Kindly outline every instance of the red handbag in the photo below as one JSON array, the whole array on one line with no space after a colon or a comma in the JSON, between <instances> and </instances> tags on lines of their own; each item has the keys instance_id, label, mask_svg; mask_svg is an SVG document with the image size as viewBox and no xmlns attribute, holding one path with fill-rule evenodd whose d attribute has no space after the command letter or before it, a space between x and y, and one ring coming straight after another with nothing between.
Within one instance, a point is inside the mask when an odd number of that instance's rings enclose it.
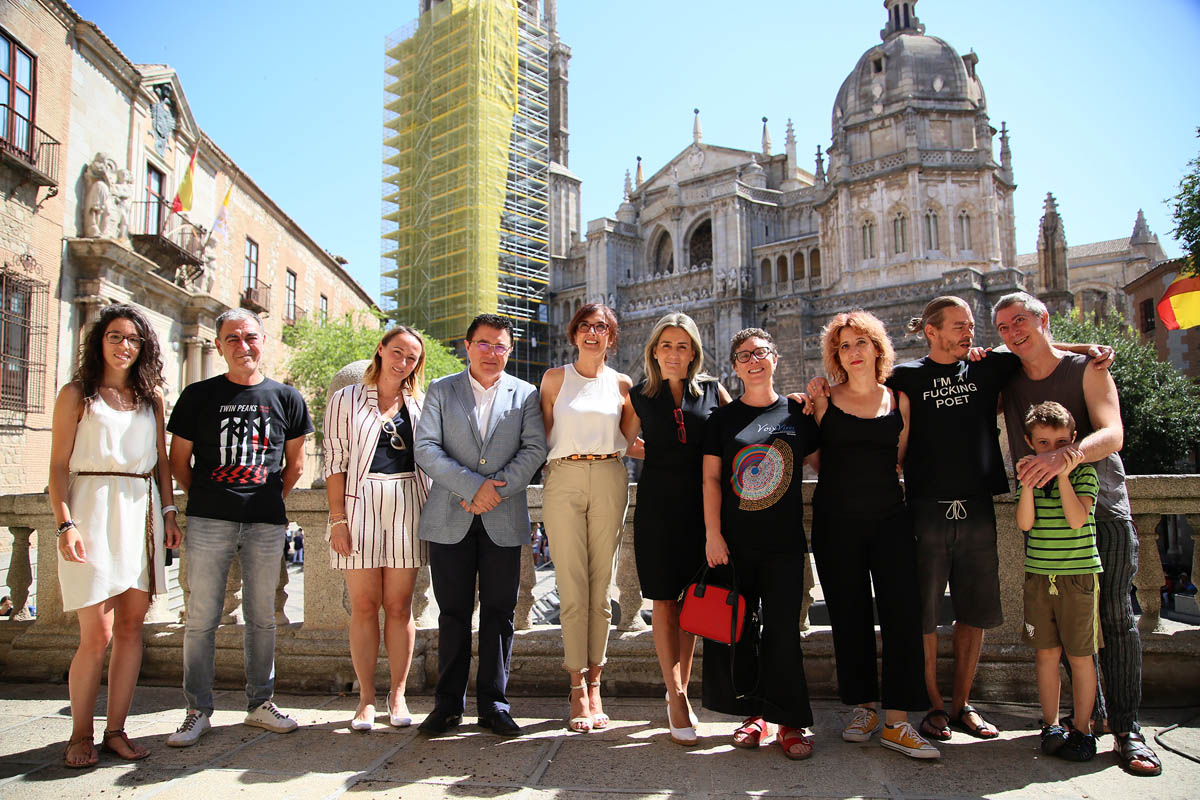
<instances>
[{"instance_id":1,"label":"red handbag","mask_svg":"<svg viewBox=\"0 0 1200 800\"><path fill-rule=\"evenodd\" d=\"M733 588L729 589L705 582L709 568L704 566L695 580L687 586L681 598L682 606L679 618L680 629L714 642L729 645L740 641L744 629L746 616L746 601L736 590L736 575L733 580Z\"/></svg>"}]
</instances>

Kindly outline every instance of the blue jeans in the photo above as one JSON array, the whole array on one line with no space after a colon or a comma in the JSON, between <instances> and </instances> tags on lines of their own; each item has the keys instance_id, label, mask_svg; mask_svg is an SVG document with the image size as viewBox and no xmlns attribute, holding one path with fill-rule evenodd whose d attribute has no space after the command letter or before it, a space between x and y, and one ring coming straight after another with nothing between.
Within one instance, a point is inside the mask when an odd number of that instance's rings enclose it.
<instances>
[{"instance_id":1,"label":"blue jeans","mask_svg":"<svg viewBox=\"0 0 1200 800\"><path fill-rule=\"evenodd\" d=\"M229 569L236 552L242 568L242 601L244 632L244 657L248 710L252 710L272 698L274 685L275 601L287 525L268 523L244 523L190 516L186 530L186 565L190 591L184 638L184 690L188 707L212 715L215 648L215 636L224 604Z\"/></svg>"}]
</instances>

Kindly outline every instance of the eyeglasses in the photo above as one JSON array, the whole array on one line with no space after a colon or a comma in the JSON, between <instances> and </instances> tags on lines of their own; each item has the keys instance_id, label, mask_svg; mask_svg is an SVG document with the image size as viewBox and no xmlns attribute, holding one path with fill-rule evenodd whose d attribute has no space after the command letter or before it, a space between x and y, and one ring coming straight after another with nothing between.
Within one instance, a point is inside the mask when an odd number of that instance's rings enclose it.
<instances>
[{"instance_id":1,"label":"eyeglasses","mask_svg":"<svg viewBox=\"0 0 1200 800\"><path fill-rule=\"evenodd\" d=\"M580 322L576 329L576 332L584 331L604 335L609 332L610 326L604 322L591 323L585 322Z\"/></svg>"},{"instance_id":2,"label":"eyeglasses","mask_svg":"<svg viewBox=\"0 0 1200 800\"><path fill-rule=\"evenodd\" d=\"M483 353L488 354L492 354L498 357L503 357L509 352L510 348L500 344L493 344L481 341L474 341L473 344Z\"/></svg>"},{"instance_id":3,"label":"eyeglasses","mask_svg":"<svg viewBox=\"0 0 1200 800\"><path fill-rule=\"evenodd\" d=\"M128 342L131 347L136 348L140 348L143 340L139 335L135 334L126 335L116 331L109 331L104 334L105 341L113 345L119 345L123 342Z\"/></svg>"},{"instance_id":4,"label":"eyeglasses","mask_svg":"<svg viewBox=\"0 0 1200 800\"><path fill-rule=\"evenodd\" d=\"M686 444L687 440L686 429L682 409L676 408L673 412L674 417L677 427L677 439L682 444Z\"/></svg>"},{"instance_id":5,"label":"eyeglasses","mask_svg":"<svg viewBox=\"0 0 1200 800\"><path fill-rule=\"evenodd\" d=\"M765 360L776 351L771 347L760 347L749 351L738 351L733 354L733 359L739 363L744 364L750 362L752 358L757 361Z\"/></svg>"},{"instance_id":6,"label":"eyeglasses","mask_svg":"<svg viewBox=\"0 0 1200 800\"><path fill-rule=\"evenodd\" d=\"M390 447L398 451L403 451L407 450L406 444L399 433L394 419L388 418L384 418L382 426L384 432L390 436Z\"/></svg>"}]
</instances>

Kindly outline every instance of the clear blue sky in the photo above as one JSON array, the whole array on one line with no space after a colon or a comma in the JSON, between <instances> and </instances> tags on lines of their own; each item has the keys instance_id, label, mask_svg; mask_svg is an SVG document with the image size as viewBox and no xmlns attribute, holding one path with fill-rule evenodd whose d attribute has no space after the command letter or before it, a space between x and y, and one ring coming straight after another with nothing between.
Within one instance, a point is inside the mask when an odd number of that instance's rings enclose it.
<instances>
[{"instance_id":1,"label":"clear blue sky","mask_svg":"<svg viewBox=\"0 0 1200 800\"><path fill-rule=\"evenodd\" d=\"M1193 55L1200 36L1200 4L1195 0L920 0L915 10L930 34L944 39L961 53L974 48L993 126L1008 122L1014 161L1018 250L1032 252L1046 191L1055 192L1069 245L1128 236L1139 207L1171 256L1178 255L1167 205L1189 160L1200 152L1200 87ZM311 0L211 0L200 5L139 0L73 0L79 14L97 23L134 63L168 63L177 70L191 106L203 129L323 247L350 259L349 271L377 299L379 286L384 38L416 16L417 0L367 0L341 5ZM758 150L762 117L767 115L776 152L783 150L786 119L793 119L804 169L813 169L810 154L829 145L832 104L838 88L864 51L877 43L886 18L881 0L770 0L738 4L706 0L559 0L559 36L573 49L570 67L570 169L583 179L583 221L616 213L625 173L641 154L649 175L691 142L692 107L699 107L707 143Z\"/></svg>"}]
</instances>

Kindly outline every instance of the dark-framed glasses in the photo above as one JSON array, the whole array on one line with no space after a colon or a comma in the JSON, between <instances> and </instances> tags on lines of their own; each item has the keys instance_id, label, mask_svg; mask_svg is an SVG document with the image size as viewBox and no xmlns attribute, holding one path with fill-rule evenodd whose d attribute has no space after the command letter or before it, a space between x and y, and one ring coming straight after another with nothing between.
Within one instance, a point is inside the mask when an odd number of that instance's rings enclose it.
<instances>
[{"instance_id":1,"label":"dark-framed glasses","mask_svg":"<svg viewBox=\"0 0 1200 800\"><path fill-rule=\"evenodd\" d=\"M382 426L384 432L390 436L389 446L398 451L403 451L407 450L407 446L403 438L399 433L394 419L388 418L384 418Z\"/></svg>"},{"instance_id":2,"label":"dark-framed glasses","mask_svg":"<svg viewBox=\"0 0 1200 800\"><path fill-rule=\"evenodd\" d=\"M673 410L674 419L677 426L677 439L682 444L686 444L687 440L686 429L683 411L679 407Z\"/></svg>"},{"instance_id":3,"label":"dark-framed glasses","mask_svg":"<svg viewBox=\"0 0 1200 800\"><path fill-rule=\"evenodd\" d=\"M591 332L600 335L604 335L608 333L610 329L609 325L604 322L588 323L590 322L581 322L576 329L577 332L582 331Z\"/></svg>"},{"instance_id":4,"label":"dark-framed glasses","mask_svg":"<svg viewBox=\"0 0 1200 800\"><path fill-rule=\"evenodd\" d=\"M123 342L128 342L129 346L136 348L140 348L143 341L139 335L135 334L123 334L118 331L109 331L104 334L105 341L113 345L119 345Z\"/></svg>"},{"instance_id":5,"label":"dark-framed glasses","mask_svg":"<svg viewBox=\"0 0 1200 800\"><path fill-rule=\"evenodd\" d=\"M492 354L498 357L503 357L509 352L510 347L500 344L493 344L481 341L474 341L473 344L483 353L488 354Z\"/></svg>"},{"instance_id":6,"label":"dark-framed glasses","mask_svg":"<svg viewBox=\"0 0 1200 800\"><path fill-rule=\"evenodd\" d=\"M752 358L757 361L764 360L774 353L774 348L770 347L759 347L752 350L735 352L733 357L736 362L744 364L750 362Z\"/></svg>"}]
</instances>

